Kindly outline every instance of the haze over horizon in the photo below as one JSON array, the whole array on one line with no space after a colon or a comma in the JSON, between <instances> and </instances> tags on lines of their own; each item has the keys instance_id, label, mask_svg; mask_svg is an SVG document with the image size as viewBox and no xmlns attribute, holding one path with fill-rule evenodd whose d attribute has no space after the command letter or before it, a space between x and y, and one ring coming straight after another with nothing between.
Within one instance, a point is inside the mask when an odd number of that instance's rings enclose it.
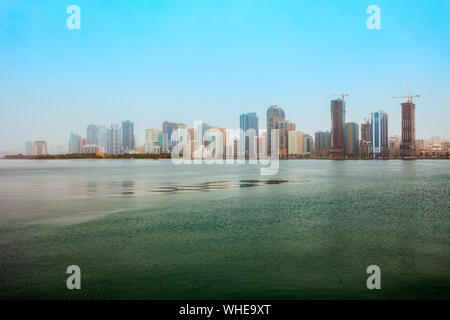
<instances>
[{"instance_id":1,"label":"haze over horizon","mask_svg":"<svg viewBox=\"0 0 450 320\"><path fill-rule=\"evenodd\" d=\"M330 130L330 98L320 94L346 92L346 121L361 123L375 111L382 109L389 115L389 135L400 135L400 103L405 100L391 97L406 95L406 80L410 82L410 92L422 95L416 99L416 138L428 138L434 135L449 139L450 100L446 96L450 86L450 45L450 1L444 1L333 1L239 1L213 2L204 0L176 1L134 1L125 7L111 1L42 1L32 3L20 0L0 2L0 136L0 150L24 150L25 140L46 140L51 145L67 145L70 131L85 136L86 126L92 123L106 126L126 120L134 121L137 139L142 143L145 128L160 128L163 120L181 122L191 127L197 119L212 125L231 129L239 127L239 114L257 112L260 128L265 128L266 110L272 103L285 109L287 119L296 123L297 130L313 135L315 130ZM81 8L81 30L70 30L66 27L67 7L73 3ZM366 8L374 3L381 8L381 30L368 30Z\"/></svg>"}]
</instances>

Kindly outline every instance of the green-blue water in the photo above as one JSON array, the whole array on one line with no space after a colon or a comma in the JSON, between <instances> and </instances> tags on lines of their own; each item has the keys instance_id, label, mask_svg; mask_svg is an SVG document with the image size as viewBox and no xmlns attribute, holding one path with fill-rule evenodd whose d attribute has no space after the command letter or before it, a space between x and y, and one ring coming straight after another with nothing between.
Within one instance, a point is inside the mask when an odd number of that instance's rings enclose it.
<instances>
[{"instance_id":1,"label":"green-blue water","mask_svg":"<svg viewBox=\"0 0 450 320\"><path fill-rule=\"evenodd\" d=\"M316 160L282 161L279 173L273 176L260 176L258 167L249 165L175 166L169 161L133 160L76 160L18 161L2 160L0 167L0 298L76 299L240 299L353 299L450 298L450 208L449 201L450 161L334 161ZM381 268L381 290L368 290L366 268L373 263ZM81 267L81 290L68 290L66 268L73 264Z\"/></svg>"}]
</instances>

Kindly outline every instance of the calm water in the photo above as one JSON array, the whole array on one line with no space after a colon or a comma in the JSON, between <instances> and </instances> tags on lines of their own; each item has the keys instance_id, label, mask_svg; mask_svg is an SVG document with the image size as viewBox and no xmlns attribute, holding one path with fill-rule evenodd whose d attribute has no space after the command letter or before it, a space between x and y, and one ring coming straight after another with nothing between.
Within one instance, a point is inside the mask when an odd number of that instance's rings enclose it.
<instances>
[{"instance_id":1,"label":"calm water","mask_svg":"<svg viewBox=\"0 0 450 320\"><path fill-rule=\"evenodd\" d=\"M274 176L260 176L256 166L174 166L170 161L132 160L82 160L18 161L2 160L0 167L0 298L176 299L263 298L284 299L347 299L450 298L450 161L282 161L279 173ZM66 290L66 267L73 264L80 266L82 275L82 290ZM366 289L366 267L373 264L381 266L381 291Z\"/></svg>"}]
</instances>

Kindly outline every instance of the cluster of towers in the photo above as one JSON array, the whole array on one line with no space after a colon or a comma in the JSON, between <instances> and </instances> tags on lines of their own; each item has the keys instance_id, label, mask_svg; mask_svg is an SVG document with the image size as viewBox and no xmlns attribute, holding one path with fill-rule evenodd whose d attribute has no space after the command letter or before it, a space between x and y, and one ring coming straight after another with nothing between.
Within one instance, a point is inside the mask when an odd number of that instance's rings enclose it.
<instances>
[{"instance_id":1,"label":"cluster of towers","mask_svg":"<svg viewBox=\"0 0 450 320\"><path fill-rule=\"evenodd\" d=\"M118 124L113 124L108 128L91 124L87 126L86 133L86 137L82 137L72 132L69 139L69 153L73 154L76 153L86 153L105 152L109 154L129 153L135 146L134 123L130 121L124 121L120 127Z\"/></svg>"},{"instance_id":2,"label":"cluster of towers","mask_svg":"<svg viewBox=\"0 0 450 320\"><path fill-rule=\"evenodd\" d=\"M316 132L316 156L321 157L329 157L333 159L340 159L356 157L368 158L369 157L379 157L383 158L392 157L395 151L397 142L389 138L388 131L388 114L381 110L372 113L369 121L361 125L361 139L359 139L359 131L358 124L351 122L345 122L345 118L346 110L345 106L344 95L342 97L331 101L331 132L329 135L329 145L326 143L327 139L327 132ZM413 97L418 97L418 95L413 96L408 93L408 95L400 98L408 98L407 102L401 103L402 121L401 125L402 131L401 140L398 147L399 152L395 155L404 158L416 156L415 129L415 105L412 100Z\"/></svg>"}]
</instances>

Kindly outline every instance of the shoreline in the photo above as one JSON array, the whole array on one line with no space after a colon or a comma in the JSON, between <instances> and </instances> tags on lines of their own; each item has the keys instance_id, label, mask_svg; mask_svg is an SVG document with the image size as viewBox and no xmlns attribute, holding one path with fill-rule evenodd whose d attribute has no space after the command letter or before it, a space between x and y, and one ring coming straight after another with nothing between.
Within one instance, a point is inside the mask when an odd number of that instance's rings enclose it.
<instances>
[{"instance_id":1,"label":"shoreline","mask_svg":"<svg viewBox=\"0 0 450 320\"><path fill-rule=\"evenodd\" d=\"M94 158L90 157L82 158L50 157L41 158L37 157L19 157L9 156L0 158L0 160L94 160L143 160L161 161L173 160L170 158L132 157L126 157L122 158L118 157L108 158ZM353 158L343 159L321 158L308 158L286 159L277 159L280 161L292 161L315 160L321 160L344 161L378 161L401 160L405 161L424 160L450 160L450 158L442 158L420 157L415 158ZM215 159L189 159L192 161L200 160L203 161L210 161ZM271 160L269 159L257 159L260 160ZM223 159L224 162L228 159ZM250 159L245 159L246 162ZM238 160L237 158L232 160Z\"/></svg>"}]
</instances>

